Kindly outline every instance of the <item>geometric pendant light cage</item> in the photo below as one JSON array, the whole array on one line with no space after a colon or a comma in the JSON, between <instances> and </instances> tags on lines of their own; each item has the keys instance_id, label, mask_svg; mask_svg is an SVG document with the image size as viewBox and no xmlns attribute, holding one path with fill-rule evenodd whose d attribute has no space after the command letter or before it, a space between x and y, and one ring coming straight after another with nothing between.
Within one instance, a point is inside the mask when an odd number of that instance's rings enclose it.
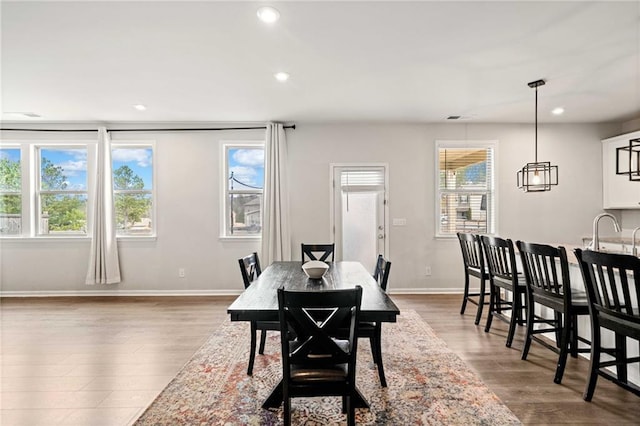
<instances>
[{"instance_id":1,"label":"geometric pendant light cage","mask_svg":"<svg viewBox=\"0 0 640 426\"><path fill-rule=\"evenodd\" d=\"M525 192L537 192L550 191L552 186L558 186L558 165L553 165L549 162L539 162L537 154L538 118L537 119L538 107L538 87L544 85L545 81L543 79L528 83L528 87L535 88L535 161L531 163L527 163L522 169L517 172L517 186Z\"/></svg>"},{"instance_id":2,"label":"geometric pendant light cage","mask_svg":"<svg viewBox=\"0 0 640 426\"><path fill-rule=\"evenodd\" d=\"M630 181L640 181L640 139L631 139L628 146L624 146L616 149L616 174L621 175L627 175ZM628 167L623 167L625 165Z\"/></svg>"}]
</instances>

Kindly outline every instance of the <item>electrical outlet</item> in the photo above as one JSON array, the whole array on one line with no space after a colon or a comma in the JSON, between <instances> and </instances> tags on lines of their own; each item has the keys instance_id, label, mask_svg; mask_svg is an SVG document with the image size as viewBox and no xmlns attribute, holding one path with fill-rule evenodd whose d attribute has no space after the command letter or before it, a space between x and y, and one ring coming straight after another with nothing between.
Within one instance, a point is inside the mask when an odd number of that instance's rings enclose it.
<instances>
[{"instance_id":1,"label":"electrical outlet","mask_svg":"<svg viewBox=\"0 0 640 426\"><path fill-rule=\"evenodd\" d=\"M185 278L186 274L186 272L184 268L179 268L178 271L178 276L181 278Z\"/></svg>"},{"instance_id":2,"label":"electrical outlet","mask_svg":"<svg viewBox=\"0 0 640 426\"><path fill-rule=\"evenodd\" d=\"M425 274L426 276L430 276L432 275L432 271L430 266L426 266L425 270Z\"/></svg>"}]
</instances>

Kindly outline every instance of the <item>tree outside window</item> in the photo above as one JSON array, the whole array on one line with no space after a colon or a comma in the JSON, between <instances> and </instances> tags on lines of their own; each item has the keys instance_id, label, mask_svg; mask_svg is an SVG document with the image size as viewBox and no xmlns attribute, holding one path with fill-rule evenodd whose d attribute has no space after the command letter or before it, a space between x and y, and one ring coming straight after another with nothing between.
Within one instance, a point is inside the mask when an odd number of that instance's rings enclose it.
<instances>
[{"instance_id":1,"label":"tree outside window","mask_svg":"<svg viewBox=\"0 0 640 426\"><path fill-rule=\"evenodd\" d=\"M20 148L4 148L0 150L0 235L20 235L22 226L22 197L21 193L22 187L21 164Z\"/></svg>"},{"instance_id":2,"label":"tree outside window","mask_svg":"<svg viewBox=\"0 0 640 426\"><path fill-rule=\"evenodd\" d=\"M117 235L152 235L154 231L153 208L153 149L149 146L126 146L114 145L112 152L113 182Z\"/></svg>"},{"instance_id":3,"label":"tree outside window","mask_svg":"<svg viewBox=\"0 0 640 426\"><path fill-rule=\"evenodd\" d=\"M87 230L87 148L40 148L40 170L38 194L39 206L39 234L53 234L76 233L86 234Z\"/></svg>"}]
</instances>

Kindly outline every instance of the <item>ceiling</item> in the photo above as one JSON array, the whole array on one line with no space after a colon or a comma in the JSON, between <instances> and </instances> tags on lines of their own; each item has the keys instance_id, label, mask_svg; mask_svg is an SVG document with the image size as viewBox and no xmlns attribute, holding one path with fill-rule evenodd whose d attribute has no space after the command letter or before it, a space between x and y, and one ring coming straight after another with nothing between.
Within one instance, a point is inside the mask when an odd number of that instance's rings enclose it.
<instances>
[{"instance_id":1,"label":"ceiling","mask_svg":"<svg viewBox=\"0 0 640 426\"><path fill-rule=\"evenodd\" d=\"M446 122L448 116L462 116L458 122L533 122L535 110L535 92L527 83L544 77L548 83L539 89L539 122L594 122L625 121L640 115L640 1L498 2L444 2L317 1L273 2L222 1L62 2L1 1L1 102L4 122L97 122L261 122L270 120L292 122ZM265 3L277 7L282 17L271 26L257 20L256 10ZM291 78L283 84L272 77L278 71L287 71ZM36 113L40 118L15 118L10 112ZM562 116L553 116L549 110L560 105L566 109ZM133 104L146 104L146 111L135 111Z\"/></svg>"}]
</instances>

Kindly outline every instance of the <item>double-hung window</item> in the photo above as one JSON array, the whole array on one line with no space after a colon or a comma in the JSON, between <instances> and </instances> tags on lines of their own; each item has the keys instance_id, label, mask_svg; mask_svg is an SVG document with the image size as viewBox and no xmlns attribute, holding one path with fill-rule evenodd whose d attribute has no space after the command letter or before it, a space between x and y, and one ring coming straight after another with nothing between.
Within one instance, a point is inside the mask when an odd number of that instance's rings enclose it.
<instances>
[{"instance_id":1,"label":"double-hung window","mask_svg":"<svg viewBox=\"0 0 640 426\"><path fill-rule=\"evenodd\" d=\"M262 206L264 182L264 142L230 142L223 144L224 156L224 173L222 181L224 182L223 218L221 222L223 226L222 237L257 237L261 235L262 225Z\"/></svg>"},{"instance_id":2,"label":"double-hung window","mask_svg":"<svg viewBox=\"0 0 640 426\"><path fill-rule=\"evenodd\" d=\"M22 192L21 151L19 147L0 148L0 235L19 235L22 231Z\"/></svg>"},{"instance_id":3,"label":"double-hung window","mask_svg":"<svg viewBox=\"0 0 640 426\"><path fill-rule=\"evenodd\" d=\"M94 181L96 144L92 141L23 141L3 141L0 150L0 237L30 238L37 237L70 237L75 238L88 236L92 225L92 219L88 214L93 196L92 185ZM143 237L155 235L154 180L153 163L154 143L146 141L112 143L113 191L116 220L117 237Z\"/></svg>"},{"instance_id":4,"label":"double-hung window","mask_svg":"<svg viewBox=\"0 0 640 426\"><path fill-rule=\"evenodd\" d=\"M153 183L153 146L148 144L117 144L113 143L112 150L113 188L116 220L116 235L121 236L150 236L155 234Z\"/></svg>"},{"instance_id":5,"label":"double-hung window","mask_svg":"<svg viewBox=\"0 0 640 426\"><path fill-rule=\"evenodd\" d=\"M87 235L87 146L36 146L38 170L36 189L37 215L37 235L71 235L76 234Z\"/></svg>"},{"instance_id":6,"label":"double-hung window","mask_svg":"<svg viewBox=\"0 0 640 426\"><path fill-rule=\"evenodd\" d=\"M455 236L457 232L494 233L496 225L495 204L496 197L495 188L495 169L494 165L497 142L449 141L437 141L436 146L436 221L436 235L440 237Z\"/></svg>"}]
</instances>

